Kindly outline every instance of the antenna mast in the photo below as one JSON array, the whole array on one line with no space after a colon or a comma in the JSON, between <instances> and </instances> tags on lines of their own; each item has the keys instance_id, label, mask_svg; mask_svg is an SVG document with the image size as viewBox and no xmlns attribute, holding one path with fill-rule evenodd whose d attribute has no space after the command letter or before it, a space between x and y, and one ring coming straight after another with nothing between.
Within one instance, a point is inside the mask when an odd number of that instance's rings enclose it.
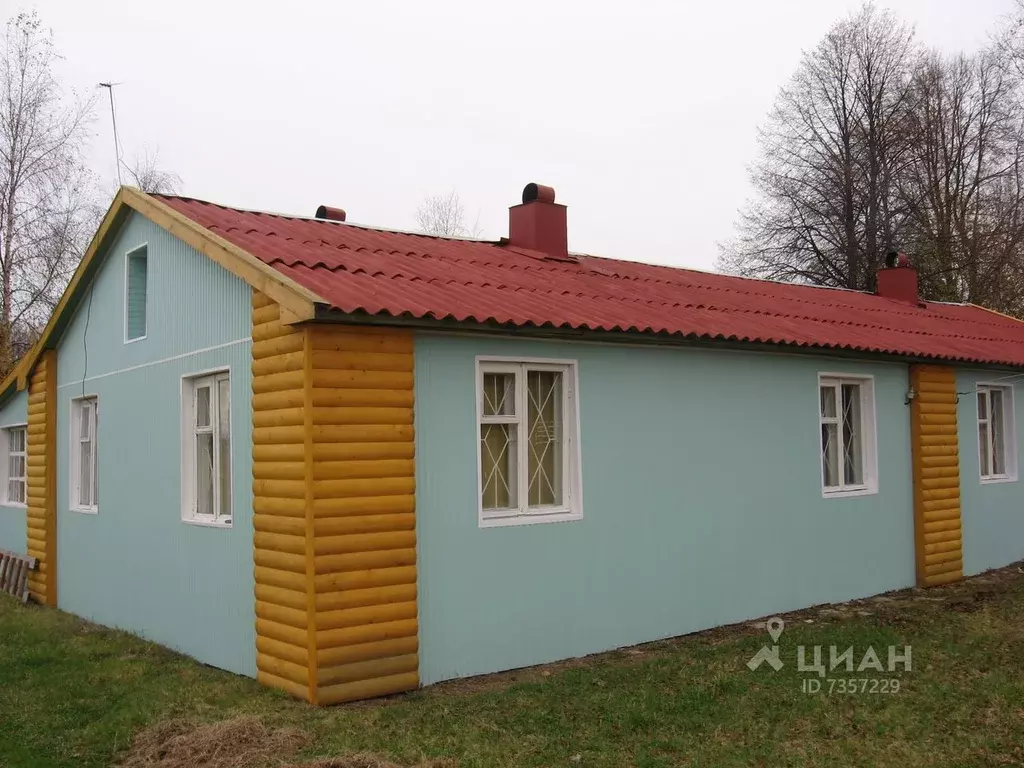
<instances>
[{"instance_id":1,"label":"antenna mast","mask_svg":"<svg viewBox=\"0 0 1024 768\"><path fill-rule=\"evenodd\" d=\"M116 116L114 100L114 86L121 83L109 82L101 82L98 86L108 89L109 94L115 151L115 157L118 183L119 187L122 186L121 165L122 165L120 147L117 130L116 121Z\"/></svg>"}]
</instances>

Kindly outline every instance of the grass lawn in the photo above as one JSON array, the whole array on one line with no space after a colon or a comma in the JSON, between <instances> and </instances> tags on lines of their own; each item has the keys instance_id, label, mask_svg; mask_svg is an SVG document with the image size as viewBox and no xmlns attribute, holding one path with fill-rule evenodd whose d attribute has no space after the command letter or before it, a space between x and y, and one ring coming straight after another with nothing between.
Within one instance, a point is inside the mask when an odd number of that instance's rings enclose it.
<instances>
[{"instance_id":1,"label":"grass lawn","mask_svg":"<svg viewBox=\"0 0 1024 768\"><path fill-rule=\"evenodd\" d=\"M277 766L330 756L341 759L320 765L350 766L375 764L352 754L369 753L405 766L430 758L448 758L458 766L999 766L1024 764L1024 574L1015 566L947 588L907 592L789 615L780 643L783 669L750 671L745 664L769 638L764 630L745 624L561 664L452 683L381 701L323 709L310 708L240 677L214 670L126 634L105 630L54 610L21 606L5 596L0 601L0 767L117 765ZM796 669L797 645L823 646L826 666L829 646L854 647L858 665L870 645L886 665L888 645L912 645L912 671L829 672L819 693L803 693L804 681L818 676ZM899 678L899 693L841 693L832 678ZM178 733L178 748L194 735L225 742L182 761L168 746L144 750L168 733ZM220 731L200 726L227 721ZM247 753L253 738L263 746Z\"/></svg>"}]
</instances>

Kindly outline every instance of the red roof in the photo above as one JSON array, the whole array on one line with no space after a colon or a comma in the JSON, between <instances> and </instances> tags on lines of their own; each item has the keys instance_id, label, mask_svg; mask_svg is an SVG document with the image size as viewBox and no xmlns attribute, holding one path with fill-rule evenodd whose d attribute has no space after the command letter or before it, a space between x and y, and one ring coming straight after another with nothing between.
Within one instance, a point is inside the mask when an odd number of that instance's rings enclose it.
<instances>
[{"instance_id":1,"label":"red roof","mask_svg":"<svg viewBox=\"0 0 1024 768\"><path fill-rule=\"evenodd\" d=\"M859 351L1024 367L1024 323L976 306L928 302L918 307L867 293L765 281L581 255L574 262L547 260L542 254L509 248L499 243L461 240L381 230L352 224L239 210L188 198L156 196L171 207L296 281L342 312L556 328L670 334L688 337Z\"/></svg>"}]
</instances>

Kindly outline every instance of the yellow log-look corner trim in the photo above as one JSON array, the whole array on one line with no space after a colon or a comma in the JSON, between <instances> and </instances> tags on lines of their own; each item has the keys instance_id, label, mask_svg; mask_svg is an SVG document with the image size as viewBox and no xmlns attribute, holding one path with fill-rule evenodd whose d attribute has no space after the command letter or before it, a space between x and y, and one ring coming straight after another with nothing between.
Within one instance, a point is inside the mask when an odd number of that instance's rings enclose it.
<instances>
[{"instance_id":1,"label":"yellow log-look corner trim","mask_svg":"<svg viewBox=\"0 0 1024 768\"><path fill-rule=\"evenodd\" d=\"M27 527L27 552L37 559L37 569L29 573L29 590L33 599L42 604L53 606L57 605L56 510L56 457L55 453L57 357L56 350L47 350L30 376L29 390L27 462L28 466L26 523Z\"/></svg>"},{"instance_id":2,"label":"yellow log-look corner trim","mask_svg":"<svg viewBox=\"0 0 1024 768\"><path fill-rule=\"evenodd\" d=\"M911 402L911 435L914 511L916 579L920 587L941 585L962 579L963 573L957 420L956 370L952 367L928 365L911 365L910 370L910 385L915 395Z\"/></svg>"},{"instance_id":3,"label":"yellow log-look corner trim","mask_svg":"<svg viewBox=\"0 0 1024 768\"><path fill-rule=\"evenodd\" d=\"M412 689L419 686L413 411L413 337L409 330L309 324L291 327L283 321L284 310L268 296L253 291L254 553L258 680L315 704L332 704ZM330 378L334 373L360 373L354 377Z\"/></svg>"},{"instance_id":4,"label":"yellow log-look corner trim","mask_svg":"<svg viewBox=\"0 0 1024 768\"><path fill-rule=\"evenodd\" d=\"M304 453L303 478L305 507L304 538L306 608L307 622L308 682L309 700L313 703L318 702L318 686L316 656L316 637L315 538L313 512L314 490L312 479L314 475L313 446L314 424L312 402L312 347L310 330L306 327L301 334L302 347L303 393L301 411ZM256 423L256 412L254 408L254 428Z\"/></svg>"},{"instance_id":5,"label":"yellow log-look corner trim","mask_svg":"<svg viewBox=\"0 0 1024 768\"><path fill-rule=\"evenodd\" d=\"M92 273L94 261L117 231L129 212L135 211L183 241L273 300L281 306L281 322L286 325L308 321L314 317L317 305L327 305L326 301L249 253L185 216L161 201L133 187L121 186L92 239L68 285L38 340L0 384L0 398L14 385L20 391L25 389L30 375L43 351L54 346L53 333L66 322L65 313L73 298L84 288L83 281Z\"/></svg>"},{"instance_id":6,"label":"yellow log-look corner trim","mask_svg":"<svg viewBox=\"0 0 1024 768\"><path fill-rule=\"evenodd\" d=\"M253 461L254 531L254 569L256 610L257 679L263 684L280 689L309 702L314 701L315 652L310 649L312 621L310 607L315 601L309 570L307 550L311 550L306 519L306 478L309 452L306 445L304 425L297 433L276 431L270 434L267 442L255 441ZM280 359L278 346L305 347L305 333L299 328L286 325L281 321L279 305L262 293L252 291L252 338L271 343L256 342L252 345L253 391L278 395L270 400L252 400L252 419L254 423L263 415L277 412L280 397L302 404L305 400L307 374L303 355L288 357L268 370L263 361ZM283 475L298 478L299 490L263 478ZM284 539L268 538L263 532L275 528ZM269 457L263 449L274 448Z\"/></svg>"}]
</instances>

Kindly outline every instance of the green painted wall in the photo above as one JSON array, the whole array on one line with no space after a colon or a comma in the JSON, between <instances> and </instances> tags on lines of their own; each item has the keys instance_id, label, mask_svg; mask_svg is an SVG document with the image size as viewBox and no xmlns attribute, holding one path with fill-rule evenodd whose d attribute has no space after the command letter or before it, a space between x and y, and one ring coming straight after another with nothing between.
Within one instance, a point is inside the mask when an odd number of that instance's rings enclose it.
<instances>
[{"instance_id":1,"label":"green painted wall","mask_svg":"<svg viewBox=\"0 0 1024 768\"><path fill-rule=\"evenodd\" d=\"M27 527L25 506L13 506L0 504L0 548L22 554L27 553ZM14 393L0 408L0 428L27 423L27 398L28 394L27 390ZM6 498L2 488L0 488L0 499Z\"/></svg>"},{"instance_id":2,"label":"green painted wall","mask_svg":"<svg viewBox=\"0 0 1024 768\"><path fill-rule=\"evenodd\" d=\"M249 675L255 675L251 439L251 292L246 284L147 220L134 214L118 235L94 283L92 302L86 298L59 345L57 432L58 600L61 608L109 626L123 628L186 653L213 666ZM231 371L234 527L227 529L194 526L181 521L180 462L181 376L227 366ZM72 397L98 395L98 515L69 511L69 416ZM125 252L148 242L146 339L125 344Z\"/></svg>"},{"instance_id":3,"label":"green painted wall","mask_svg":"<svg viewBox=\"0 0 1024 768\"><path fill-rule=\"evenodd\" d=\"M914 584L913 519L906 365L861 363L825 358L449 336L420 335L416 347L417 512L421 678L426 683L577 656L820 603L866 596ZM484 529L477 527L474 359L485 354L578 359L584 515L583 521ZM880 484L879 494L853 498L821 498L817 377L820 371L874 374L876 390Z\"/></svg>"},{"instance_id":4,"label":"green painted wall","mask_svg":"<svg viewBox=\"0 0 1024 768\"><path fill-rule=\"evenodd\" d=\"M959 393L958 420L964 572L967 576L1024 559L1024 480L981 484L980 469L977 399L975 391L978 382L1012 384L1014 388L1014 405L1016 429L1018 473L1020 478L1020 463L1024 455L1024 378L1004 378L1012 374L996 371L959 371L957 379L957 389Z\"/></svg>"}]
</instances>

